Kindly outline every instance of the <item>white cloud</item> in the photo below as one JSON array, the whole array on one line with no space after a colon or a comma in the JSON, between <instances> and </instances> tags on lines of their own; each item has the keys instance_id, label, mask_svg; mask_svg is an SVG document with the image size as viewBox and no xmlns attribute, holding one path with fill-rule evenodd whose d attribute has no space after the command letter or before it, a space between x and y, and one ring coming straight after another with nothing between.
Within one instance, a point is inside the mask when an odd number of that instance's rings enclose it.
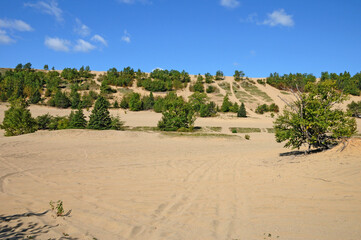
<instances>
[{"instance_id":1,"label":"white cloud","mask_svg":"<svg viewBox=\"0 0 361 240\"><path fill-rule=\"evenodd\" d=\"M0 19L0 28L6 28L15 30L20 31L33 31L33 28L28 24L21 20L17 20L17 19L14 20Z\"/></svg>"},{"instance_id":2,"label":"white cloud","mask_svg":"<svg viewBox=\"0 0 361 240\"><path fill-rule=\"evenodd\" d=\"M279 9L281 10L276 10L268 15L268 19L264 20L262 24L268 25L273 27L274 26L280 25L290 27L294 26L295 23L294 22L292 16L287 14L284 9Z\"/></svg>"},{"instance_id":3,"label":"white cloud","mask_svg":"<svg viewBox=\"0 0 361 240\"><path fill-rule=\"evenodd\" d=\"M77 44L74 47L74 51L81 52L88 52L96 48L95 47L95 46L88 42L82 39L78 39L80 40L77 40Z\"/></svg>"},{"instance_id":4,"label":"white cloud","mask_svg":"<svg viewBox=\"0 0 361 240\"><path fill-rule=\"evenodd\" d=\"M229 8L235 8L239 6L240 6L240 2L236 0L220 0L221 7L222 6Z\"/></svg>"},{"instance_id":5,"label":"white cloud","mask_svg":"<svg viewBox=\"0 0 361 240\"><path fill-rule=\"evenodd\" d=\"M106 46L108 45L106 40L102 37L99 35L98 34L94 35L91 39L91 41L96 42L102 43L105 47Z\"/></svg>"},{"instance_id":6,"label":"white cloud","mask_svg":"<svg viewBox=\"0 0 361 240\"><path fill-rule=\"evenodd\" d=\"M85 37L89 35L91 30L90 29L89 27L82 23L80 19L76 18L75 20L76 22L76 26L74 28L74 32L75 32L80 35L80 36Z\"/></svg>"},{"instance_id":7,"label":"white cloud","mask_svg":"<svg viewBox=\"0 0 361 240\"><path fill-rule=\"evenodd\" d=\"M62 20L63 22L62 11L58 6L58 4L56 0L50 0L47 2L43 1L39 1L36 3L26 3L23 5L30 7L32 7L38 9L44 13L55 17L57 21L61 22Z\"/></svg>"},{"instance_id":8,"label":"white cloud","mask_svg":"<svg viewBox=\"0 0 361 240\"><path fill-rule=\"evenodd\" d=\"M121 39L123 41L127 43L130 43L131 41L130 35L127 31L126 29L124 32L124 34Z\"/></svg>"},{"instance_id":9,"label":"white cloud","mask_svg":"<svg viewBox=\"0 0 361 240\"><path fill-rule=\"evenodd\" d=\"M54 38L46 37L45 40L44 44L49 48L56 51L61 51L68 52L69 50L70 45L71 45L70 41L63 39L58 38Z\"/></svg>"},{"instance_id":10,"label":"white cloud","mask_svg":"<svg viewBox=\"0 0 361 240\"><path fill-rule=\"evenodd\" d=\"M6 31L4 31L0 29L0 44L9 44L13 42L15 42L15 40L14 40L10 37L7 35Z\"/></svg>"}]
</instances>

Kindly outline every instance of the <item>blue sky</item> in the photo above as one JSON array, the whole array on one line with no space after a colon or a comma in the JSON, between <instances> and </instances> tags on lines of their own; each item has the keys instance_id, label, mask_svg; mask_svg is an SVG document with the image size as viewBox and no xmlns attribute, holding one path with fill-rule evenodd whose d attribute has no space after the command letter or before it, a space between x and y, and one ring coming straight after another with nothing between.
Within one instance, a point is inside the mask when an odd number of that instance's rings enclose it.
<instances>
[{"instance_id":1,"label":"blue sky","mask_svg":"<svg viewBox=\"0 0 361 240\"><path fill-rule=\"evenodd\" d=\"M92 70L105 71L112 67L121 68L128 66L148 72L156 68L185 70L192 74L209 72L213 74L219 69L229 76L234 74L234 70L243 70L249 77L267 77L271 72L288 73L293 72L312 73L319 77L321 71L337 72L349 71L353 74L361 70L361 0L355 0L239 0L110 0L101 1L89 0L43 0L35 1L3 0L0 9L0 67L14 67L19 63L31 62L35 68L42 68L45 63L56 68L90 66Z\"/></svg>"}]
</instances>

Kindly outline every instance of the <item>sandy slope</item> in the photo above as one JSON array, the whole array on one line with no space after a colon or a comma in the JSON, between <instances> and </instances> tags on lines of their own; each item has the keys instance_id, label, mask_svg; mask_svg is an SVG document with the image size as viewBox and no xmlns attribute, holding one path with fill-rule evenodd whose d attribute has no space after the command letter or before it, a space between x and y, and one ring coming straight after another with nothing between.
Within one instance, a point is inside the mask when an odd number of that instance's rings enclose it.
<instances>
[{"instance_id":1,"label":"sandy slope","mask_svg":"<svg viewBox=\"0 0 361 240\"><path fill-rule=\"evenodd\" d=\"M170 137L155 133L75 130L54 131L56 132L40 131L33 134L0 139L0 230L0 238L19 236L35 236L39 239L60 238L65 234L78 239L181 239L341 239L361 239L361 182L360 141L354 141L343 153L338 149L305 157L286 156L280 158L279 153L285 151L282 146L274 142L272 134L252 134L252 141L212 138ZM70 216L54 218L49 210L49 200L63 200L65 212L71 211Z\"/></svg>"}]
</instances>

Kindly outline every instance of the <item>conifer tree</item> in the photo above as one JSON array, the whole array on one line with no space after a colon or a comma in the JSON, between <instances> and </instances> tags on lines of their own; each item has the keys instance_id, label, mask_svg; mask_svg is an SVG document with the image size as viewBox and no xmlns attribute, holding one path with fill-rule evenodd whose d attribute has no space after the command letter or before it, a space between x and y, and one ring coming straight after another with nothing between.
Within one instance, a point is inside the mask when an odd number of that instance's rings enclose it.
<instances>
[{"instance_id":1,"label":"conifer tree","mask_svg":"<svg viewBox=\"0 0 361 240\"><path fill-rule=\"evenodd\" d=\"M229 112L230 110L231 105L232 107L232 103L229 101L228 94L224 97L223 102L221 107L221 111L224 112Z\"/></svg>"},{"instance_id":2,"label":"conifer tree","mask_svg":"<svg viewBox=\"0 0 361 240\"><path fill-rule=\"evenodd\" d=\"M5 113L3 122L0 126L0 128L5 130L5 136L14 136L29 133L35 132L37 129L36 121L32 117L30 112L27 108L27 103L22 99L17 99L11 103L10 107Z\"/></svg>"},{"instance_id":3,"label":"conifer tree","mask_svg":"<svg viewBox=\"0 0 361 240\"><path fill-rule=\"evenodd\" d=\"M111 127L111 120L109 110L108 112L109 102L102 96L101 96L96 100L94 108L91 113L89 122L88 127L90 129L94 129L101 130L110 129Z\"/></svg>"},{"instance_id":4,"label":"conifer tree","mask_svg":"<svg viewBox=\"0 0 361 240\"><path fill-rule=\"evenodd\" d=\"M239 108L238 112L237 113L237 117L247 117L246 112L245 106L243 102L242 102L240 107Z\"/></svg>"},{"instance_id":5,"label":"conifer tree","mask_svg":"<svg viewBox=\"0 0 361 240\"><path fill-rule=\"evenodd\" d=\"M85 117L81 108L79 108L76 112L72 111L69 117L69 128L78 129L82 129L86 128L87 124Z\"/></svg>"}]
</instances>

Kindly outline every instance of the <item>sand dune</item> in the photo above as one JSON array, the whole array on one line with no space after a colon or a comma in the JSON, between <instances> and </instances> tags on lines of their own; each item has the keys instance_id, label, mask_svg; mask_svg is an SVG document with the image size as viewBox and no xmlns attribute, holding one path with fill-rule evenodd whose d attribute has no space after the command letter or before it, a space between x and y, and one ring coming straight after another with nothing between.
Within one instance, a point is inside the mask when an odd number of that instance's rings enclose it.
<instances>
[{"instance_id":1,"label":"sand dune","mask_svg":"<svg viewBox=\"0 0 361 240\"><path fill-rule=\"evenodd\" d=\"M252 134L252 140L217 138L171 137L156 133L75 130L43 131L21 136L0 139L0 185L1 239L19 236L33 236L39 239L69 237L83 239L179 239L359 239L361 235L361 183L360 140L354 140L342 152L338 149L306 156L279 156L285 149L273 140L273 135L265 133ZM60 199L64 202L65 213L71 210L70 216L54 218L48 201Z\"/></svg>"}]
</instances>

